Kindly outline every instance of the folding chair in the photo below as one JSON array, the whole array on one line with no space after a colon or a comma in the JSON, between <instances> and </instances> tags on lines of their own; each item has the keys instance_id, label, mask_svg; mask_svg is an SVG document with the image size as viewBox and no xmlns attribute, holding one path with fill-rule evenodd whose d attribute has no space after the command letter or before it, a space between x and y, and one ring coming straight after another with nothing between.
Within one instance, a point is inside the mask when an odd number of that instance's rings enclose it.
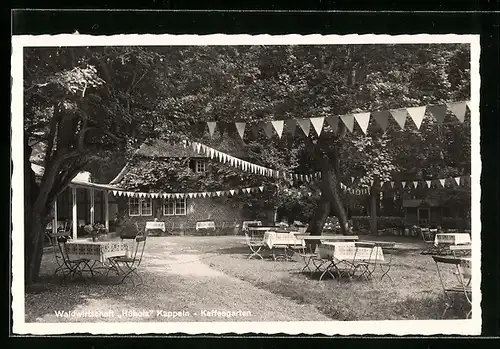
<instances>
[{"instance_id":1,"label":"folding chair","mask_svg":"<svg viewBox=\"0 0 500 349\"><path fill-rule=\"evenodd\" d=\"M252 239L248 234L249 233L245 232L245 237L247 246L249 247L252 253L249 255L248 259L250 259L254 257L258 257L263 260L263 256L259 253L264 247L265 249L265 245L264 241Z\"/></svg>"},{"instance_id":2,"label":"folding chair","mask_svg":"<svg viewBox=\"0 0 500 349\"><path fill-rule=\"evenodd\" d=\"M378 261L377 263L382 271L382 276L381 274L380 280L382 281L386 276L393 282L392 278L389 274L392 264L392 259L394 254L394 250L395 242L382 242L380 243L375 243L375 245L381 247L383 252L384 257L384 261Z\"/></svg>"},{"instance_id":3,"label":"folding chair","mask_svg":"<svg viewBox=\"0 0 500 349\"><path fill-rule=\"evenodd\" d=\"M68 238L64 232L57 235L60 235L54 238L57 240L57 245L59 253L59 257L56 253L56 260L60 258L59 266L56 270L54 274L55 276L60 270L65 280L67 276L71 279L77 275L81 276L86 283L86 279L83 275L83 271L85 271L85 266L89 270L93 278L94 275L93 272L88 260L84 259L78 259L74 260L70 259L67 253L66 244Z\"/></svg>"},{"instance_id":4,"label":"folding chair","mask_svg":"<svg viewBox=\"0 0 500 349\"><path fill-rule=\"evenodd\" d=\"M137 270L141 264L144 252L147 236L145 235L138 235L135 239L135 247L131 255L119 256L108 258L113 267L117 270L119 275L123 275L121 281L118 283L122 283L129 277L135 276L140 280L137 284L132 280L133 286L138 286L142 284L143 280L141 276L137 273Z\"/></svg>"},{"instance_id":5,"label":"folding chair","mask_svg":"<svg viewBox=\"0 0 500 349\"><path fill-rule=\"evenodd\" d=\"M445 308L442 315L443 319L448 309L459 309L455 307L455 299L454 295L463 294L469 304L470 308L466 314L466 318L470 317L472 310L472 292L470 283L471 281L471 273L469 268L462 266L463 260L456 258L441 256L432 256L436 264L440 280L445 296L446 301L445 304ZM442 264L454 267L455 271L454 273L458 281L458 285L448 287L446 282L443 280L443 276L439 264Z\"/></svg>"}]
</instances>

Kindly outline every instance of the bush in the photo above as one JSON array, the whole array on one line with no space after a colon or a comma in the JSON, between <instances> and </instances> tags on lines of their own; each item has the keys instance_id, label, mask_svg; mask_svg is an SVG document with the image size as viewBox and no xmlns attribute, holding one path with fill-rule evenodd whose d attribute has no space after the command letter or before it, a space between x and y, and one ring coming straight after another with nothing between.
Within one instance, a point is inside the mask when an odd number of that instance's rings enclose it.
<instances>
[{"instance_id":1,"label":"bush","mask_svg":"<svg viewBox=\"0 0 500 349\"><path fill-rule=\"evenodd\" d=\"M470 220L468 220L461 218L443 217L442 220L442 228L447 229L469 229L470 227Z\"/></svg>"}]
</instances>

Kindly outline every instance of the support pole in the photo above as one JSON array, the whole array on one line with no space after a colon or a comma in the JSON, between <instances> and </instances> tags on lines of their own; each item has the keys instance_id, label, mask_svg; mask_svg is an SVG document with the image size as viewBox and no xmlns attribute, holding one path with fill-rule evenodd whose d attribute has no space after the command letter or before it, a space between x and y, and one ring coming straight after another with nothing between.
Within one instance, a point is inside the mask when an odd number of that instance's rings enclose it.
<instances>
[{"instance_id":1,"label":"support pole","mask_svg":"<svg viewBox=\"0 0 500 349\"><path fill-rule=\"evenodd\" d=\"M108 191L104 191L104 203L105 221L105 227L109 233L109 202Z\"/></svg>"},{"instance_id":2,"label":"support pole","mask_svg":"<svg viewBox=\"0 0 500 349\"><path fill-rule=\"evenodd\" d=\"M72 221L73 225L72 234L74 240L78 239L77 238L78 223L77 218L77 196L76 187L72 187Z\"/></svg>"},{"instance_id":3,"label":"support pole","mask_svg":"<svg viewBox=\"0 0 500 349\"><path fill-rule=\"evenodd\" d=\"M89 189L90 195L90 223L93 227L94 224L95 218L94 212L95 213L95 195L94 189Z\"/></svg>"}]
</instances>

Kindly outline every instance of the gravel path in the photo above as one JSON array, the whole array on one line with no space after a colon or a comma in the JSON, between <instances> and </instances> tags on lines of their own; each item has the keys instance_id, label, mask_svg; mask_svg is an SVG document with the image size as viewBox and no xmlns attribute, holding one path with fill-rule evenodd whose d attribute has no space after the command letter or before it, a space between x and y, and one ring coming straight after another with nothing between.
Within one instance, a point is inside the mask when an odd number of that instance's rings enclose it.
<instances>
[{"instance_id":1,"label":"gravel path","mask_svg":"<svg viewBox=\"0 0 500 349\"><path fill-rule=\"evenodd\" d=\"M227 275L210 267L206 262L218 254L199 251L194 247L183 244L183 240L164 237L153 237L148 239L148 243L140 272L144 280L144 284L136 287L129 285L108 285L101 283L86 284L77 283L55 287L52 291L26 295L27 321L46 322L96 322L96 315L100 322L143 321L327 321L332 320L317 311L314 306L296 303L292 300L258 288L247 282ZM64 316L69 311L74 312Z\"/></svg>"}]
</instances>

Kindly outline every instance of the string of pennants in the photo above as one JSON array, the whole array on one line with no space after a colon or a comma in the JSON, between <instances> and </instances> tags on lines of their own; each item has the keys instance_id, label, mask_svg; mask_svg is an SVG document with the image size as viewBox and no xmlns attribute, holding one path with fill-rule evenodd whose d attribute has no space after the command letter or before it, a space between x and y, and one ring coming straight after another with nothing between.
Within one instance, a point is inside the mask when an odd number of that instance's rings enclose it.
<instances>
[{"instance_id":1,"label":"string of pennants","mask_svg":"<svg viewBox=\"0 0 500 349\"><path fill-rule=\"evenodd\" d=\"M467 186L470 182L470 177L468 174L467 176L449 177L440 179L426 180L400 181L380 181L380 187L382 188L389 185L391 189L416 189L420 187L425 188L430 188L434 187L437 188L442 187L442 188L458 186ZM362 188L351 188L342 183L340 185L342 189L351 193L358 194L369 194L369 188L367 185ZM375 181L371 180L370 183L370 187L373 187ZM354 177L351 177L351 182L354 183L355 179Z\"/></svg>"},{"instance_id":2,"label":"string of pennants","mask_svg":"<svg viewBox=\"0 0 500 349\"><path fill-rule=\"evenodd\" d=\"M321 173L317 172L313 174L308 174L288 173L255 164L235 157L200 143L196 142L187 142L183 144L190 144L194 150L199 154L203 154L222 163L224 163L242 170L261 175L276 178L281 178L294 181L311 182L315 179L321 178Z\"/></svg>"},{"instance_id":3,"label":"string of pennants","mask_svg":"<svg viewBox=\"0 0 500 349\"><path fill-rule=\"evenodd\" d=\"M443 123L448 112L452 113L460 123L464 123L467 107L470 111L470 101L461 101L442 104L403 108L380 111L354 113L324 117L300 118L283 120L242 122L234 122L234 125L240 137L243 139L247 129L251 128L255 135L261 128L270 139L275 133L281 139L286 125L289 132L293 135L298 125L307 138L311 133L311 124L319 137L323 130L325 121L336 133L340 120L352 134L356 122L365 135L372 117L384 132L387 128L390 116L396 121L402 130L405 130L406 122L408 116L412 119L417 129L420 129L424 117L427 111L439 123ZM213 121L208 121L207 124L210 135L212 138L218 126L221 135L228 125L232 123Z\"/></svg>"},{"instance_id":4,"label":"string of pennants","mask_svg":"<svg viewBox=\"0 0 500 349\"><path fill-rule=\"evenodd\" d=\"M236 195L240 193L248 193L246 194L262 192L264 191L264 186L259 186L257 187L252 187L219 191L190 192L186 193L154 193L138 192L118 190L113 190L111 191L115 197L120 197L153 198L175 199L190 198L202 198L211 197L232 196Z\"/></svg>"}]
</instances>

